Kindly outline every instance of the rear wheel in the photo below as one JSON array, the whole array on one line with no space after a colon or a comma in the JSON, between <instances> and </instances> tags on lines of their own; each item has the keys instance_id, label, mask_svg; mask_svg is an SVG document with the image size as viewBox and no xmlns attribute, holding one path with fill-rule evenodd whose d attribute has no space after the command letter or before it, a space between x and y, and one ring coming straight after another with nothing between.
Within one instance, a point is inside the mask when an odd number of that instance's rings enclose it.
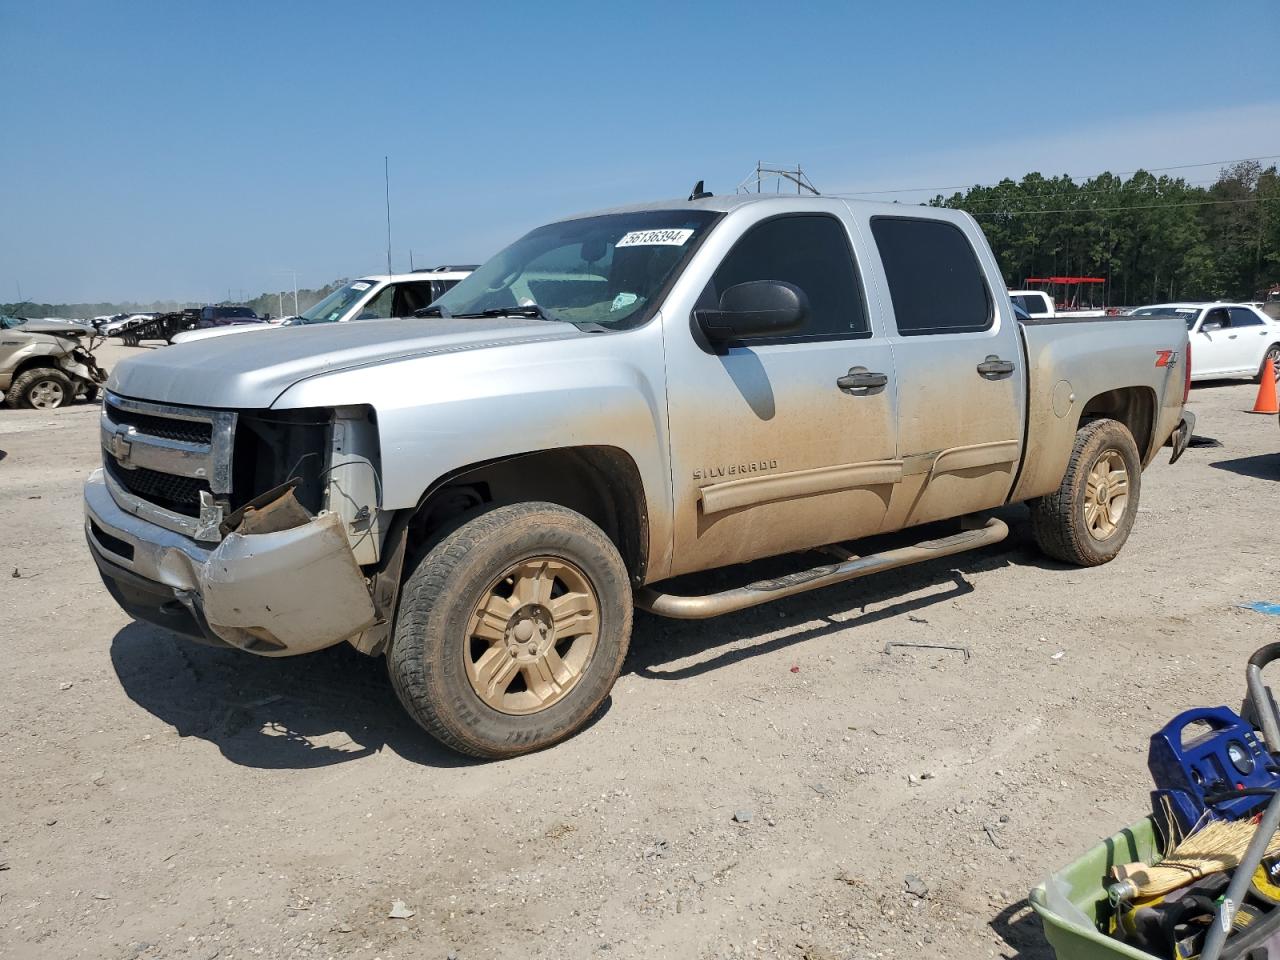
<instances>
[{"instance_id":1,"label":"rear wheel","mask_svg":"<svg viewBox=\"0 0 1280 960\"><path fill-rule=\"evenodd\" d=\"M68 404L73 400L74 390L70 378L61 371L51 368L36 368L25 372L14 379L6 397L7 403L12 407L24 407L38 409L54 409Z\"/></svg>"},{"instance_id":2,"label":"rear wheel","mask_svg":"<svg viewBox=\"0 0 1280 960\"><path fill-rule=\"evenodd\" d=\"M1141 460L1129 428L1115 420L1101 419L1085 425L1077 431L1074 449L1058 491L1041 498L1032 505L1032 530L1038 545L1049 557L1081 566L1101 565L1114 558L1126 542L1137 513L1141 482Z\"/></svg>"},{"instance_id":3,"label":"rear wheel","mask_svg":"<svg viewBox=\"0 0 1280 960\"><path fill-rule=\"evenodd\" d=\"M135 333L124 333L122 336L122 344L126 346L135 347L139 346L141 341L139 335Z\"/></svg>"},{"instance_id":4,"label":"rear wheel","mask_svg":"<svg viewBox=\"0 0 1280 960\"><path fill-rule=\"evenodd\" d=\"M1257 378L1260 383L1265 373L1267 360L1271 360L1273 364L1273 374L1276 380L1280 383L1280 344L1272 344L1267 350L1263 360L1260 366Z\"/></svg>"},{"instance_id":5,"label":"rear wheel","mask_svg":"<svg viewBox=\"0 0 1280 960\"><path fill-rule=\"evenodd\" d=\"M495 508L463 524L428 551L404 584L387 668L402 705L423 728L452 749L481 758L507 757L547 747L575 733L598 711L620 671L631 632L632 598L626 567L610 539L586 517L555 504L534 502Z\"/></svg>"}]
</instances>

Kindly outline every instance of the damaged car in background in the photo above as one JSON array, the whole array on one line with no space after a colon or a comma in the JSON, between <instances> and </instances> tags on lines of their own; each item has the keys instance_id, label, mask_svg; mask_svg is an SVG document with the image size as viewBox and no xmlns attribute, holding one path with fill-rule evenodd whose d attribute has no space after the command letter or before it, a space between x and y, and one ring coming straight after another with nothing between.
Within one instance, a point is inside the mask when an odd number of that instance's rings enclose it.
<instances>
[{"instance_id":1,"label":"damaged car in background","mask_svg":"<svg viewBox=\"0 0 1280 960\"><path fill-rule=\"evenodd\" d=\"M114 369L101 414L102 467L85 481L85 536L107 588L129 614L207 642L279 658L344 642L384 659L399 700L423 728L456 751L497 758L547 747L582 728L606 699L628 652L634 606L676 619L712 617L885 570L995 544L1009 533L992 508L1026 501L1036 542L1047 555L1075 565L1101 565L1119 554L1137 517L1143 470L1166 445L1176 461L1189 441L1187 328L1179 319L1019 319L980 228L966 213L818 197L711 196L696 188L691 198L573 217L530 231L412 318L305 326L284 335L212 338L128 359ZM679 590L675 577L783 554L796 555L794 572L699 594ZM875 553L831 545L934 524Z\"/></svg>"},{"instance_id":2,"label":"damaged car in background","mask_svg":"<svg viewBox=\"0 0 1280 960\"><path fill-rule=\"evenodd\" d=\"M54 409L68 404L77 399L95 400L108 375L98 365L94 356L94 330L85 324L59 320L36 320L0 315L0 391L8 406L17 408ZM88 338L87 346L81 341Z\"/></svg>"}]
</instances>

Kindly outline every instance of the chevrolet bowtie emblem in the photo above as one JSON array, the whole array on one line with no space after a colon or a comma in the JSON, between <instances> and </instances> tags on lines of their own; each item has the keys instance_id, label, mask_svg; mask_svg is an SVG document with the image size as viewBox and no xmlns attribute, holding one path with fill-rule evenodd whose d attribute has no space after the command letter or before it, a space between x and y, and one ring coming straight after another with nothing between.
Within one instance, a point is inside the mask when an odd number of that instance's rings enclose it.
<instances>
[{"instance_id":1,"label":"chevrolet bowtie emblem","mask_svg":"<svg viewBox=\"0 0 1280 960\"><path fill-rule=\"evenodd\" d=\"M108 446L109 451L113 456L122 466L127 465L131 454L131 444L122 433L115 432L111 434Z\"/></svg>"}]
</instances>

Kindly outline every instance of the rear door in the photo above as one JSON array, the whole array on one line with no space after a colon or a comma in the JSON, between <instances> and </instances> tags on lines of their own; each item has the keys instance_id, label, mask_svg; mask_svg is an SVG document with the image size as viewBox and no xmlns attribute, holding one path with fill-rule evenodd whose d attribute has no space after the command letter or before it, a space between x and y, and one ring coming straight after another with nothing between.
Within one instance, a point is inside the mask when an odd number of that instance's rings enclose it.
<instances>
[{"instance_id":1,"label":"rear door","mask_svg":"<svg viewBox=\"0 0 1280 960\"><path fill-rule=\"evenodd\" d=\"M723 226L710 239L695 267L700 307L714 308L727 287L757 279L791 282L805 292L811 306L805 325L787 336L743 339L716 349L705 343L688 311L664 318L675 521L674 573L704 569L868 535L880 530L901 466L894 457L896 423L893 359L884 331L871 316L858 267L861 239L852 235L843 203L833 202L828 207L806 202L802 211L763 217L777 206L748 207L736 214L742 232ZM726 251L717 251L718 237L737 237ZM862 386L849 378L857 370Z\"/></svg>"},{"instance_id":2,"label":"rear door","mask_svg":"<svg viewBox=\"0 0 1280 960\"><path fill-rule=\"evenodd\" d=\"M879 280L886 292L893 324L889 334L897 377L898 457L903 463L903 480L895 489L885 525L891 529L964 514L1002 504L1007 499L1021 454L1026 375L1016 321L997 268L978 229L969 220L870 215L866 227L879 255Z\"/></svg>"},{"instance_id":3,"label":"rear door","mask_svg":"<svg viewBox=\"0 0 1280 960\"><path fill-rule=\"evenodd\" d=\"M1270 324L1248 307L1229 307L1228 312L1231 323L1230 333L1234 334L1240 349L1240 365L1238 369L1252 375L1260 370L1267 349L1275 339Z\"/></svg>"}]
</instances>

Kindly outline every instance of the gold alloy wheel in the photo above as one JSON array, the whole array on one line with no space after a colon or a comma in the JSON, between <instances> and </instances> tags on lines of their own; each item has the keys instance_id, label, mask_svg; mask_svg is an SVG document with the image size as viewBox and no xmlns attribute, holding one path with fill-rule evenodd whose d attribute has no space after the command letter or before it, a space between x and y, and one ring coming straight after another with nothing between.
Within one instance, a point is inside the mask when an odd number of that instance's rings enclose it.
<instances>
[{"instance_id":1,"label":"gold alloy wheel","mask_svg":"<svg viewBox=\"0 0 1280 960\"><path fill-rule=\"evenodd\" d=\"M1122 456L1117 450L1105 450L1091 469L1086 479L1084 507L1086 526L1094 539L1105 540L1113 535L1126 510L1129 491L1129 475Z\"/></svg>"},{"instance_id":2,"label":"gold alloy wheel","mask_svg":"<svg viewBox=\"0 0 1280 960\"><path fill-rule=\"evenodd\" d=\"M517 562L494 581L482 595L469 620L464 659L467 675L477 695L490 707L505 714L524 715L547 709L565 697L580 681L596 649L600 626L600 606L594 590L584 573L569 561L548 557L537 557Z\"/></svg>"},{"instance_id":3,"label":"gold alloy wheel","mask_svg":"<svg viewBox=\"0 0 1280 960\"><path fill-rule=\"evenodd\" d=\"M45 380L37 383L29 392L28 399L34 409L53 409L58 407L62 404L64 397L64 390L58 382L53 380Z\"/></svg>"}]
</instances>

